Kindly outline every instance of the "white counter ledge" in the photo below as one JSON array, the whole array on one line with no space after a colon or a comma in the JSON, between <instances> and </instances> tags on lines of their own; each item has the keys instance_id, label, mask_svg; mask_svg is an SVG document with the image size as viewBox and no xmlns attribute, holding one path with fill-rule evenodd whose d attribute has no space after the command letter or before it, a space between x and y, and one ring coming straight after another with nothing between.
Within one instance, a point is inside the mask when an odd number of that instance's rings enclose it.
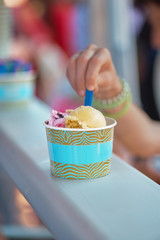
<instances>
[{"instance_id":1,"label":"white counter ledge","mask_svg":"<svg viewBox=\"0 0 160 240\"><path fill-rule=\"evenodd\" d=\"M51 176L49 168L49 159L45 129L42 123L50 116L50 111L48 107L35 99L33 102L25 106L11 107L0 107L0 162L6 171L26 198L47 227L53 234L57 240L81 240L101 239L118 240L156 240L160 239L160 186L154 182L113 154L111 172L108 176L102 178L91 180L67 180L61 179Z\"/></svg>"}]
</instances>

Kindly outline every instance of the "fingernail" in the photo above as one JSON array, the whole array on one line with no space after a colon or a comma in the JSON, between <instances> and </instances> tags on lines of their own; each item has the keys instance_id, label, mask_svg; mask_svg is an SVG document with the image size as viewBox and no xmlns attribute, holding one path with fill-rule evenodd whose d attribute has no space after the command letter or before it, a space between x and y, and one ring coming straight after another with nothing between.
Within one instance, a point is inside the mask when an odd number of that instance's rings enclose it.
<instances>
[{"instance_id":1,"label":"fingernail","mask_svg":"<svg viewBox=\"0 0 160 240\"><path fill-rule=\"evenodd\" d=\"M96 88L95 87L91 85L86 88L90 91L92 91Z\"/></svg>"}]
</instances>

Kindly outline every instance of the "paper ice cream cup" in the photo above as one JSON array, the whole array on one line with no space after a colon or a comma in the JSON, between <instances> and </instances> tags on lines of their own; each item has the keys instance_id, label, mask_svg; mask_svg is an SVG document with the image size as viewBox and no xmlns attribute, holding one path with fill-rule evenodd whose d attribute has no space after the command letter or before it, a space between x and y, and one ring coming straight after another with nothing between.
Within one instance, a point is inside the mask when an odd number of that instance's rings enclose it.
<instances>
[{"instance_id":1,"label":"paper ice cream cup","mask_svg":"<svg viewBox=\"0 0 160 240\"><path fill-rule=\"evenodd\" d=\"M34 89L35 83L34 85L35 75L31 72L18 72L16 73L7 73L3 75L3 73L0 77L0 104L11 104L27 102L33 98L34 94Z\"/></svg>"},{"instance_id":2,"label":"paper ice cream cup","mask_svg":"<svg viewBox=\"0 0 160 240\"><path fill-rule=\"evenodd\" d=\"M114 126L116 125L116 121L110 118L106 118L107 126L101 128L87 129L80 129L62 128L50 126L45 123L48 144L48 148L50 160L50 165L51 173L56 176L61 178L72 179L92 179L102 177L110 173L111 165L111 160L112 156L113 142Z\"/></svg>"}]
</instances>

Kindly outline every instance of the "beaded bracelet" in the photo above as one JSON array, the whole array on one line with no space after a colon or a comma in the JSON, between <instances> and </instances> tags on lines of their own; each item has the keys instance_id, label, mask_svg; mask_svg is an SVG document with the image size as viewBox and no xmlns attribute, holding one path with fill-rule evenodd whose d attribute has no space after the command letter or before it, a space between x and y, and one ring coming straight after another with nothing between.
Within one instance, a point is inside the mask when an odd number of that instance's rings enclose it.
<instances>
[{"instance_id":1,"label":"beaded bracelet","mask_svg":"<svg viewBox=\"0 0 160 240\"><path fill-rule=\"evenodd\" d=\"M109 109L114 108L120 106L124 101L125 103L125 101L128 96L129 93L130 95L130 91L129 84L126 82L121 80L122 88L122 89L121 93L116 96L116 97L108 99L102 100L98 99L94 97L93 100L93 105L98 108L107 109Z\"/></svg>"},{"instance_id":2,"label":"beaded bracelet","mask_svg":"<svg viewBox=\"0 0 160 240\"><path fill-rule=\"evenodd\" d=\"M105 116L116 119L116 120L124 116L128 111L130 107L132 100L132 99L131 95L128 95L128 99L127 99L125 104L123 108L119 111L115 113L109 113L103 112L104 116Z\"/></svg>"},{"instance_id":3,"label":"beaded bracelet","mask_svg":"<svg viewBox=\"0 0 160 240\"><path fill-rule=\"evenodd\" d=\"M111 117L117 119L121 117L127 112L132 101L132 98L130 88L128 83L124 81L121 80L122 86L122 90L120 94L119 94L115 97L111 99L103 100L96 99L94 96L93 101L93 106L98 109L100 109L103 113L105 115L109 117ZM115 108L121 105L123 103L125 103L124 107L119 111L115 113L109 114L111 113L106 113L106 110L109 109Z\"/></svg>"}]
</instances>

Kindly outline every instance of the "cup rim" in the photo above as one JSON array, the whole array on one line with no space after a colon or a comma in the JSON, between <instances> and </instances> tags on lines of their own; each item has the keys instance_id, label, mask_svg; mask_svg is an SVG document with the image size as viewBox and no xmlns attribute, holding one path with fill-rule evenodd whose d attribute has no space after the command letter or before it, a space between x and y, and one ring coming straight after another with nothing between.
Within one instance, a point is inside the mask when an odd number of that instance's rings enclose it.
<instances>
[{"instance_id":1,"label":"cup rim","mask_svg":"<svg viewBox=\"0 0 160 240\"><path fill-rule=\"evenodd\" d=\"M29 82L34 81L34 80L36 76L35 72L32 70L24 72L15 72L0 74L0 83L10 83L21 82L19 83L25 82Z\"/></svg>"},{"instance_id":2,"label":"cup rim","mask_svg":"<svg viewBox=\"0 0 160 240\"><path fill-rule=\"evenodd\" d=\"M94 128L89 128L85 129L79 128L69 128L57 127L51 126L47 124L46 125L46 121L42 124L47 128L51 129L65 131L63 130L68 131L97 131L111 128L115 127L117 125L117 121L115 119L108 117L104 117L107 119L109 119L113 121L113 123L105 126L104 127Z\"/></svg>"}]
</instances>

